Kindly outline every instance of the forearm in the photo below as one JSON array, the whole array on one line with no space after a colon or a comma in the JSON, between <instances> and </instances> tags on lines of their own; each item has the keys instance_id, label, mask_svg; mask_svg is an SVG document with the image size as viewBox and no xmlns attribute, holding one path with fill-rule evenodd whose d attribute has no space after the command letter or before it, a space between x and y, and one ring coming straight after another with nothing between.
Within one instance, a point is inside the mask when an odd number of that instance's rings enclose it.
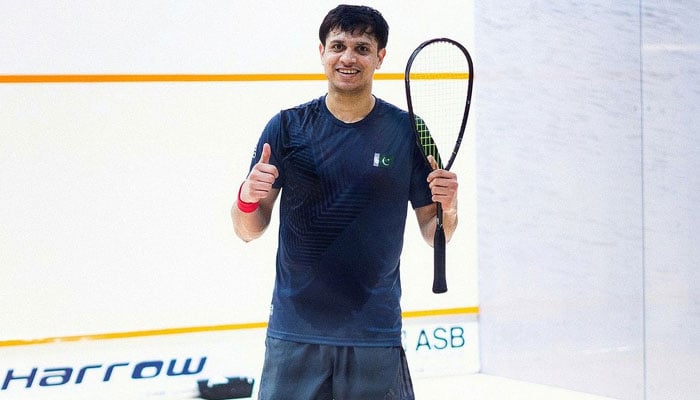
<instances>
[{"instance_id":1,"label":"forearm","mask_svg":"<svg viewBox=\"0 0 700 400\"><path fill-rule=\"evenodd\" d=\"M431 246L433 245L437 222L437 208L435 203L415 210L417 216L420 229L422 236L426 242ZM451 239L458 225L458 214L456 205L456 201L453 206L448 209L443 209L443 229L445 233L445 237L447 242Z\"/></svg>"},{"instance_id":2,"label":"forearm","mask_svg":"<svg viewBox=\"0 0 700 400\"><path fill-rule=\"evenodd\" d=\"M256 239L264 233L270 223L272 211L277 197L279 193L279 189L272 189L266 192L267 196L259 199L251 203L247 203L241 197L245 182L241 187L239 194L231 209L231 216L235 232L237 236L246 242Z\"/></svg>"},{"instance_id":3,"label":"forearm","mask_svg":"<svg viewBox=\"0 0 700 400\"><path fill-rule=\"evenodd\" d=\"M458 223L458 214L457 209L455 204L455 207L449 210L443 209L443 228L445 233L446 243L450 241L453 235L456 230Z\"/></svg>"},{"instance_id":4,"label":"forearm","mask_svg":"<svg viewBox=\"0 0 700 400\"><path fill-rule=\"evenodd\" d=\"M271 212L266 211L263 206L259 206L254 212L246 213L240 210L236 201L231 210L231 216L235 232L238 237L245 242L249 242L260 237L265 231L270 221L270 217Z\"/></svg>"}]
</instances>

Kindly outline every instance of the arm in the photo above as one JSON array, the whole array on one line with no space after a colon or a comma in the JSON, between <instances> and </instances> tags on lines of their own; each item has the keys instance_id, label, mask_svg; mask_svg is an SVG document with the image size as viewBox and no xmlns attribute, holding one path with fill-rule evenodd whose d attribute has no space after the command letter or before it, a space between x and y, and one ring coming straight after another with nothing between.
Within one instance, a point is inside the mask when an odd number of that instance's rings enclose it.
<instances>
[{"instance_id":1,"label":"arm","mask_svg":"<svg viewBox=\"0 0 700 400\"><path fill-rule=\"evenodd\" d=\"M247 178L240 187L239 199L246 203L258 203L258 207L253 212L245 212L240 209L238 205L238 198L234 203L231 210L231 216L235 232L243 241L248 242L259 237L263 234L270 222L273 207L279 193L279 189L271 188L279 174L277 169L273 164L268 164L271 151L269 144L265 143L260 161L253 167Z\"/></svg>"},{"instance_id":2,"label":"arm","mask_svg":"<svg viewBox=\"0 0 700 400\"><path fill-rule=\"evenodd\" d=\"M244 241L248 242L258 238L262 235L270 223L272 211L280 189L271 189L268 196L260 200L258 208L254 211L250 213L244 213L237 207L237 202L232 206L231 215L236 235ZM246 186L248 180L242 185Z\"/></svg>"},{"instance_id":3,"label":"arm","mask_svg":"<svg viewBox=\"0 0 700 400\"><path fill-rule=\"evenodd\" d=\"M457 203L458 183L456 174L449 171L437 168L437 164L434 159L430 155L429 160L434 170L428 176L428 181L432 194L432 198L434 202L441 202L443 210L443 226L445 233L446 241L449 242L457 226L458 220ZM437 208L435 203L415 209L418 222L422 235L425 241L432 246L435 232Z\"/></svg>"}]
</instances>

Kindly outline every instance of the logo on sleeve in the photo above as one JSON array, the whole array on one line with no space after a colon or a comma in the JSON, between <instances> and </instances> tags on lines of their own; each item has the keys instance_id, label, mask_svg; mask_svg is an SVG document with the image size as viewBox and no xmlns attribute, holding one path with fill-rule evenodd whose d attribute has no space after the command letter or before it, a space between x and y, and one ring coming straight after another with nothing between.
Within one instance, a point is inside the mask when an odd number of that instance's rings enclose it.
<instances>
[{"instance_id":1,"label":"logo on sleeve","mask_svg":"<svg viewBox=\"0 0 700 400\"><path fill-rule=\"evenodd\" d=\"M392 165L394 161L394 157L388 154L374 153L374 157L373 164L374 167L385 168L390 168Z\"/></svg>"}]
</instances>

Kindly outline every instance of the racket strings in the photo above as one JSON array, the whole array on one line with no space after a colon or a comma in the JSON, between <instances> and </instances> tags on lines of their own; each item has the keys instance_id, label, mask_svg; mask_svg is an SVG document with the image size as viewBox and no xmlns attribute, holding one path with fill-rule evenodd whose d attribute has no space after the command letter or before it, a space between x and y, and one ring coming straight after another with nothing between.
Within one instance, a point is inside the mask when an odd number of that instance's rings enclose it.
<instances>
[{"instance_id":1,"label":"racket strings","mask_svg":"<svg viewBox=\"0 0 700 400\"><path fill-rule=\"evenodd\" d=\"M434 42L422 49L413 60L409 73L412 108L416 118L416 125L419 135L418 139L426 156L433 155L436 159L440 168L451 166L458 139L462 130L464 113L467 98L469 71L469 67L465 57L461 50L449 42Z\"/></svg>"},{"instance_id":2,"label":"racket strings","mask_svg":"<svg viewBox=\"0 0 700 400\"><path fill-rule=\"evenodd\" d=\"M428 128L424 121L420 117L416 116L416 122L415 122L419 137L419 143L423 151L426 156L431 155L436 161L439 168L443 168L444 166L437 145L432 137Z\"/></svg>"}]
</instances>

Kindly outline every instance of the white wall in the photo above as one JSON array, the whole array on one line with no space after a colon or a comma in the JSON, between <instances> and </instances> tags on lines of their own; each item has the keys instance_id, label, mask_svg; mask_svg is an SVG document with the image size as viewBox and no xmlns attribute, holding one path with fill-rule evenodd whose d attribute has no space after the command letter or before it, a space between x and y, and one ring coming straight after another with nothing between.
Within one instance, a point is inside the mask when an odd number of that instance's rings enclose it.
<instances>
[{"instance_id":1,"label":"white wall","mask_svg":"<svg viewBox=\"0 0 700 400\"><path fill-rule=\"evenodd\" d=\"M696 397L700 390L697 374L700 368L700 274L697 267L700 256L700 213L697 206L700 202L700 138L698 134L700 95L700 28L697 23L700 13L700 5L695 3L652 1L643 3L643 99L644 167L645 281L646 388L649 399L688 399Z\"/></svg>"},{"instance_id":2,"label":"white wall","mask_svg":"<svg viewBox=\"0 0 700 400\"><path fill-rule=\"evenodd\" d=\"M455 259L447 296L429 294L430 250L410 245L404 263L405 309L414 310L479 305L482 372L626 399L685 399L700 392L695 374L700 358L697 260L699 140L697 135L699 6L685 2L474 2L457 1L439 2L442 7L426 7L423 1L369 1L385 14L391 26L388 57L381 72L400 72L412 48L426 37L446 35L463 40L473 52L477 76L470 123L477 157L464 146L457 166L462 182L460 230L450 254ZM273 234L246 247L233 237L227 212L247 166L251 146L272 113L323 93L323 82L271 83L184 83L0 84L0 316L0 340L229 323L264 320L271 287ZM6 0L0 18L0 74L42 74L319 72L316 31L320 19L336 2L219 1L71 2ZM404 98L400 81L377 82L377 94L400 105ZM0 348L0 354L26 358L27 348ZM111 343L97 349L120 355L126 348ZM63 353L87 362L70 349L50 355L61 363ZM408 244L420 239L410 226ZM479 269L478 293L475 280L477 249Z\"/></svg>"},{"instance_id":3,"label":"white wall","mask_svg":"<svg viewBox=\"0 0 700 400\"><path fill-rule=\"evenodd\" d=\"M198 380L230 375L258 379L263 355L264 331L274 277L277 220L263 238L246 245L233 234L228 211L247 172L253 148L266 122L281 109L299 104L326 93L325 81L232 82L228 81L171 82L23 83L9 75L38 76L49 74L196 74L321 73L317 31L322 18L337 2L319 1L296 3L272 1L98 1L92 2L4 1L0 23L0 101L0 397L11 399L192 398ZM438 310L477 308L474 135L470 133L453 169L460 174L460 229L448 247L450 292L440 296L432 294L432 249L421 240L415 219L410 215L402 263L403 309L428 315L405 320L404 341L415 377L476 372L479 368L476 315ZM388 53L380 72L402 73L409 54L420 42L434 36L450 36L472 47L471 7L460 1L444 2L441 8L424 9L420 1L372 1L391 24ZM374 94L405 108L402 80L377 81ZM170 361L181 371L186 360L192 360L191 374L165 373ZM424 21L417 30L414 10L420 9Z\"/></svg>"},{"instance_id":4,"label":"white wall","mask_svg":"<svg viewBox=\"0 0 700 400\"><path fill-rule=\"evenodd\" d=\"M700 313L697 240L700 217L696 205L699 198L700 140L697 134L697 109L700 102L698 4L685 2L525 2L511 3L475 2L475 39L480 57L476 62L484 72L478 76L477 168L481 358L483 372L626 399L692 399L700 390L695 374L700 368Z\"/></svg>"},{"instance_id":5,"label":"white wall","mask_svg":"<svg viewBox=\"0 0 700 400\"><path fill-rule=\"evenodd\" d=\"M268 119L282 108L299 104L326 93L324 81L280 82L45 83L0 85L0 129L2 205L0 212L0 262L3 270L0 340L72 335L266 320L273 278L276 235L273 227L261 241L246 245L234 237L228 213L239 185L247 173L253 146ZM4 3L0 37L0 73L5 75L76 74L180 74L321 73L317 25L336 2L217 1L177 2L166 1L90 2L17 1ZM462 228L448 251L451 262L450 292L442 297L431 294L431 250L422 240L411 216L403 265L406 311L477 305L473 146L467 146L456 168L462 178ZM402 72L412 49L431 36L451 36L471 45L470 9L463 2L445 2L444 8L421 11L428 22L417 29L407 11L418 8L421 2L373 2L391 24L388 53L381 72ZM375 94L405 108L402 80L376 82Z\"/></svg>"}]
</instances>

